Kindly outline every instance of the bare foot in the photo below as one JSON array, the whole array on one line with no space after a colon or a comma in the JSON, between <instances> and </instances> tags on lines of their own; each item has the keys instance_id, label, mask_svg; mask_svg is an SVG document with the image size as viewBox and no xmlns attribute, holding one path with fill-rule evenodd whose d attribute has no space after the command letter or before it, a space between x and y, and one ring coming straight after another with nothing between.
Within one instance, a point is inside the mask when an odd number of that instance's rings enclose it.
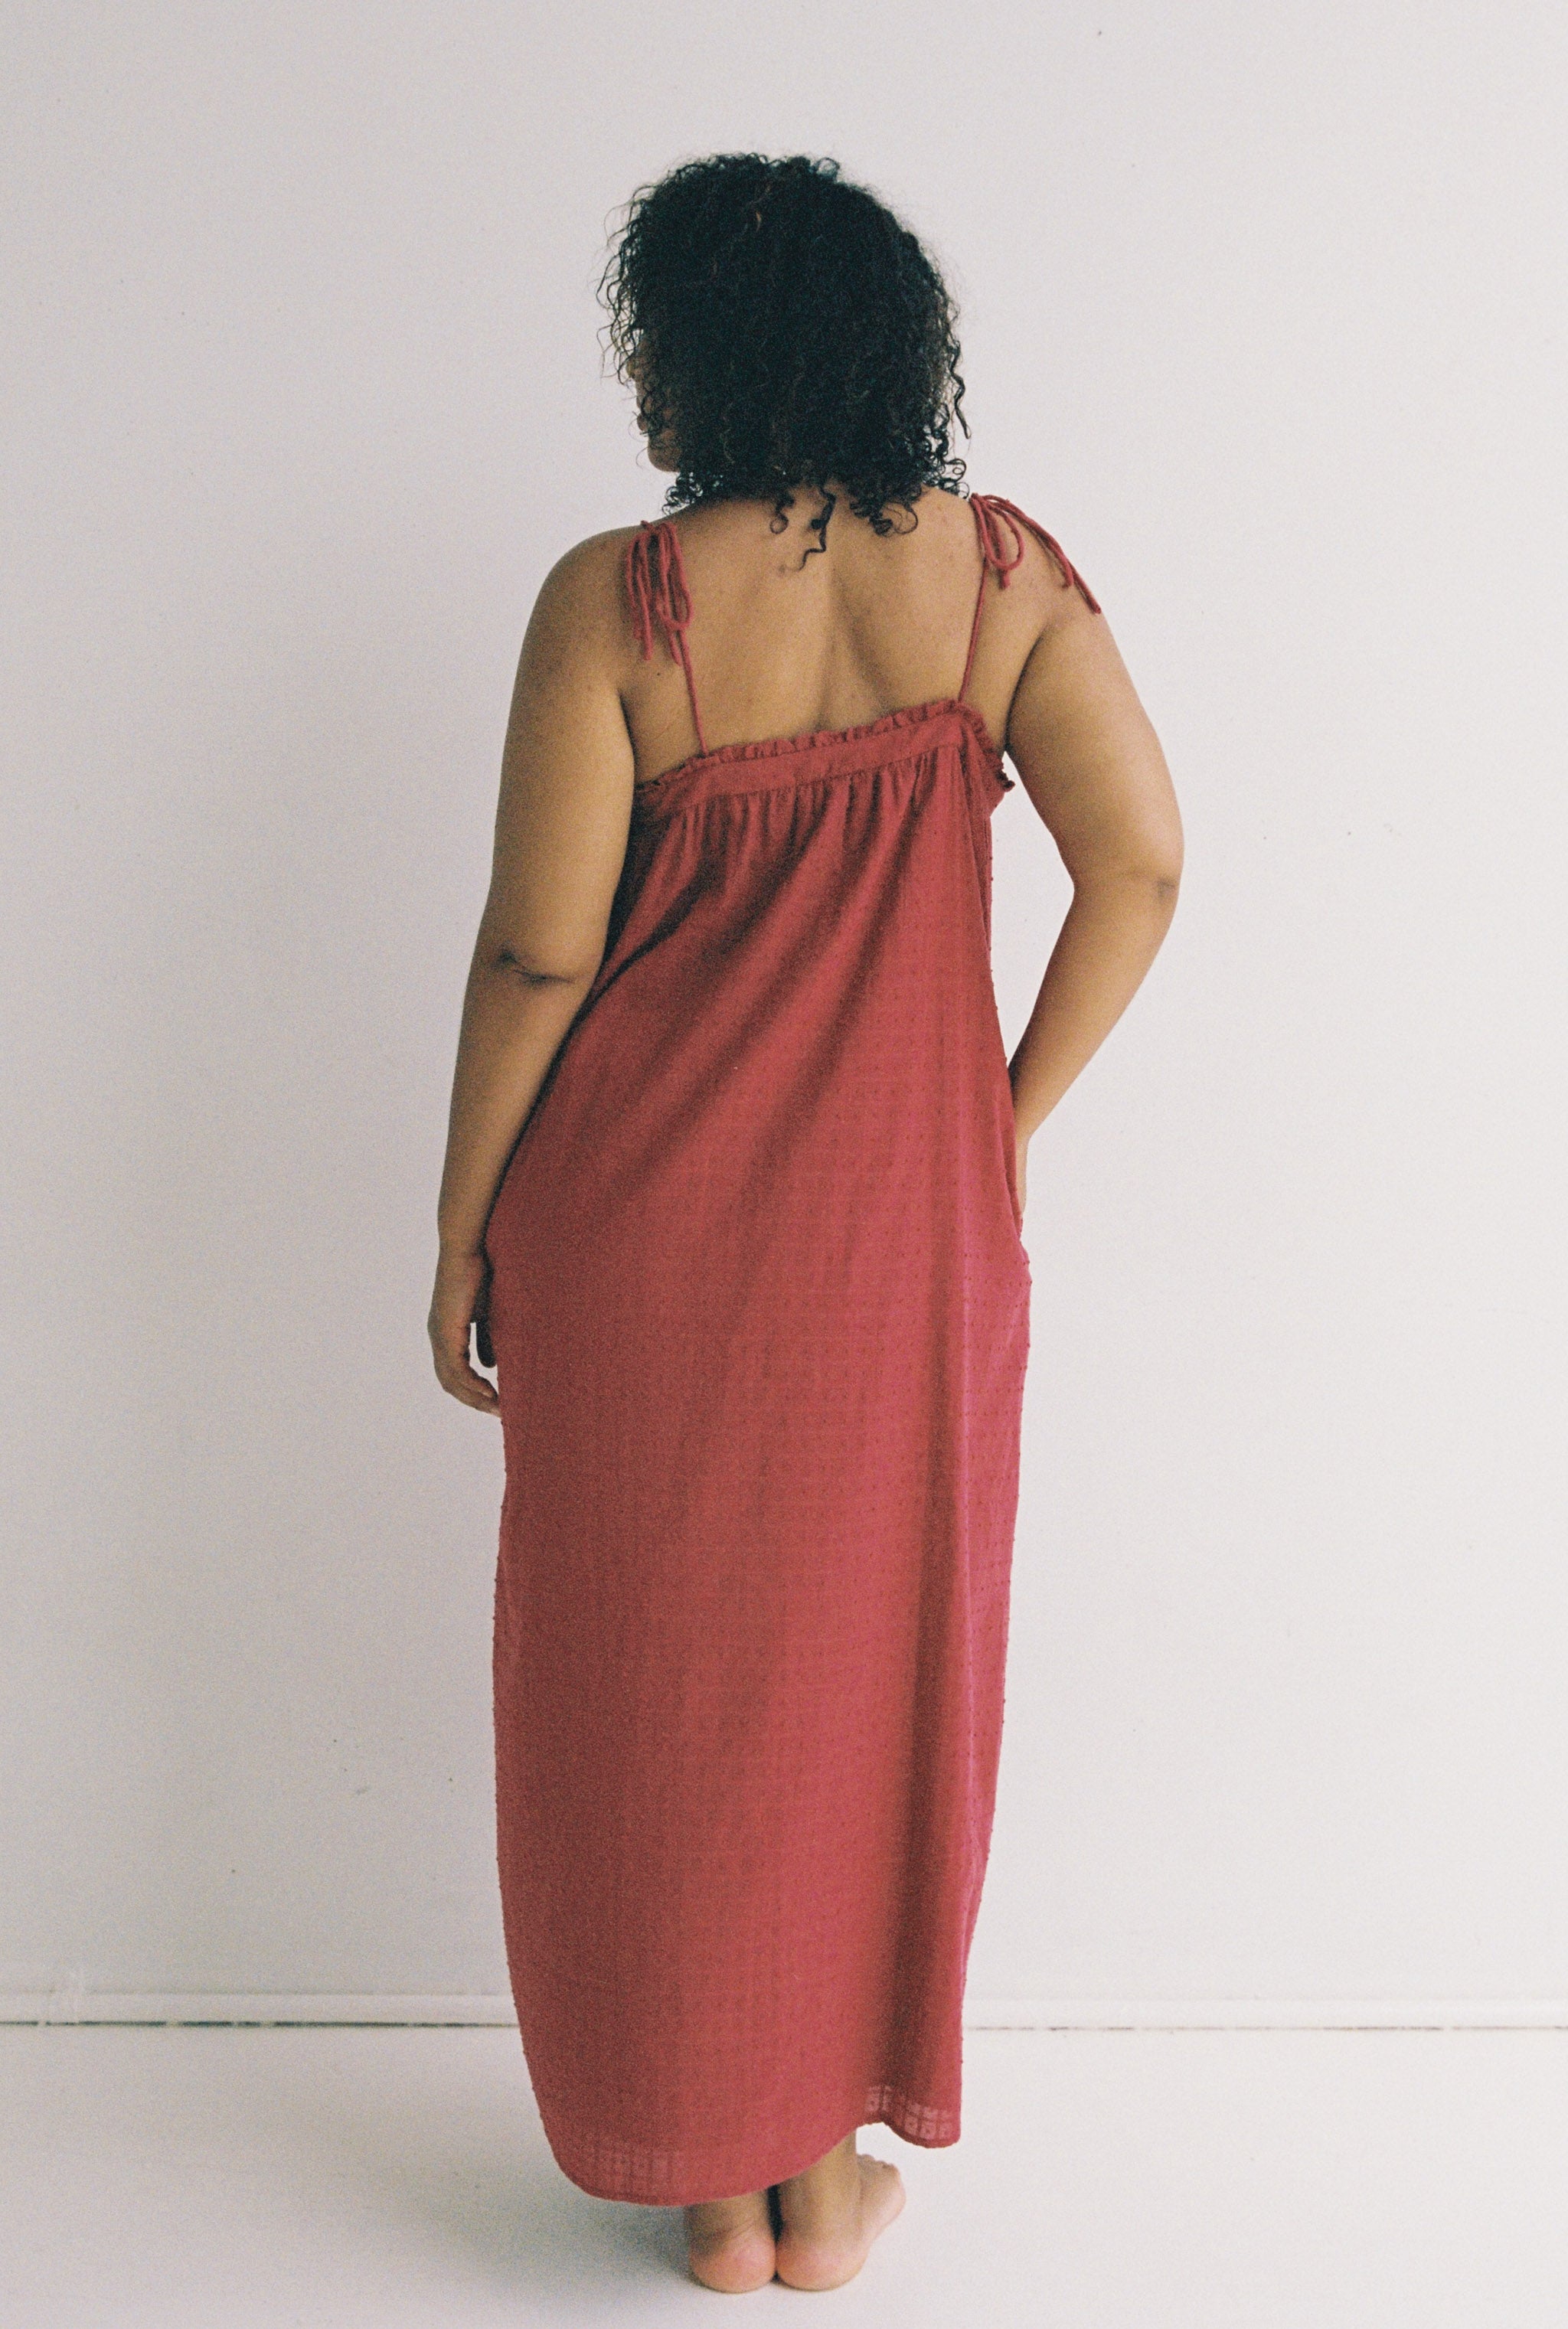
<instances>
[{"instance_id":1,"label":"bare foot","mask_svg":"<svg viewBox=\"0 0 1568 2329\"><path fill-rule=\"evenodd\" d=\"M744 2293L769 2284L775 2275L775 2241L766 2190L756 2193L686 2206L685 2210L691 2273L702 2285L724 2293Z\"/></svg>"},{"instance_id":2,"label":"bare foot","mask_svg":"<svg viewBox=\"0 0 1568 2329\"><path fill-rule=\"evenodd\" d=\"M777 2275L781 2281L800 2290L823 2291L841 2287L858 2274L876 2237L902 2211L905 2197L902 2175L896 2165L857 2154L853 2134L810 2169L778 2186L782 2227L777 2241Z\"/></svg>"}]
</instances>

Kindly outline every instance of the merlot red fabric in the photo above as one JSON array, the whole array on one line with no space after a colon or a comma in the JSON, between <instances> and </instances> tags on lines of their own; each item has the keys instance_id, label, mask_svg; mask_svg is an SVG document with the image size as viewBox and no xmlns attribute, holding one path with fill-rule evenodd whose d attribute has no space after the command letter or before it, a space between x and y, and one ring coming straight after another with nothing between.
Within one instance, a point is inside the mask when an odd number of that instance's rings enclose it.
<instances>
[{"instance_id":1,"label":"merlot red fabric","mask_svg":"<svg viewBox=\"0 0 1568 2329\"><path fill-rule=\"evenodd\" d=\"M993 1824L1031 1278L1019 1228L1010 1082L990 976L990 815L1012 782L964 690L848 730L704 750L638 789L603 960L515 1146L486 1232L505 1464L494 1636L498 1861L507 1955L528 2067L553 2155L574 2183L607 2198L675 2204L760 2189L802 2169L861 2125L881 2121L916 2145L948 2145L960 2132L961 1994ZM691 606L668 521L635 537L626 577L646 654L660 630L697 699L685 634ZM1095 605L1051 538L1006 502L973 495L981 570L969 662L990 573L1005 587L1027 524Z\"/></svg>"}]
</instances>

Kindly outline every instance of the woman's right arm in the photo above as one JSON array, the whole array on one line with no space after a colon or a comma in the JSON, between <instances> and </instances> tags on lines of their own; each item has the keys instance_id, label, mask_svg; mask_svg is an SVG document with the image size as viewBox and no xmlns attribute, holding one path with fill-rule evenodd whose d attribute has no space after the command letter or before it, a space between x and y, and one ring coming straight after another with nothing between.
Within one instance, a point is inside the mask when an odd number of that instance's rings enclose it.
<instances>
[{"instance_id":1,"label":"woman's right arm","mask_svg":"<svg viewBox=\"0 0 1568 2329\"><path fill-rule=\"evenodd\" d=\"M1010 707L1006 742L1025 789L1054 840L1074 890L1026 1027L1009 1064L1017 1130L1018 1194L1023 1202L1027 1142L1105 1039L1136 993L1162 943L1176 908L1185 853L1180 816L1164 754L1102 613L1092 612L1075 591L1051 593L1045 626L1029 656Z\"/></svg>"}]
</instances>

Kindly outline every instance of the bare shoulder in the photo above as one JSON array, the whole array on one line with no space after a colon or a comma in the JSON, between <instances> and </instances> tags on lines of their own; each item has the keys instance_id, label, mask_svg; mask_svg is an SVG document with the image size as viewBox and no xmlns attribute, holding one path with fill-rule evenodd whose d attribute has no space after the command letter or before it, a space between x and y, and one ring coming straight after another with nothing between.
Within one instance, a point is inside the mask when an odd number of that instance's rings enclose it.
<instances>
[{"instance_id":1,"label":"bare shoulder","mask_svg":"<svg viewBox=\"0 0 1568 2329\"><path fill-rule=\"evenodd\" d=\"M1003 514L999 520L1004 556L1012 554L1015 538L1022 555L1006 578L1008 589L1018 592L1021 602L1027 605L1043 632L1094 622L1100 611L1095 596L1065 544L1059 542L1047 521L1034 520L1026 526ZM1048 537L1051 547L1034 528L1037 524Z\"/></svg>"},{"instance_id":2,"label":"bare shoulder","mask_svg":"<svg viewBox=\"0 0 1568 2329\"><path fill-rule=\"evenodd\" d=\"M611 529L584 537L563 552L555 561L542 581L535 601L534 622L544 627L566 626L609 635L615 631L627 550L638 529L630 526Z\"/></svg>"},{"instance_id":3,"label":"bare shoulder","mask_svg":"<svg viewBox=\"0 0 1568 2329\"><path fill-rule=\"evenodd\" d=\"M626 585L625 563L628 549L639 529L624 525L591 534L571 544L556 558L539 586L528 620L522 658L524 672L584 689L624 689L635 660L636 645Z\"/></svg>"},{"instance_id":4,"label":"bare shoulder","mask_svg":"<svg viewBox=\"0 0 1568 2329\"><path fill-rule=\"evenodd\" d=\"M982 542L987 561L982 598L977 680L983 708L995 708L998 717L1033 649L1044 639L1098 621L1098 602L1049 523L1005 496L975 490L961 496L934 491L922 498L921 514L938 519L937 536L949 561L968 576L978 570Z\"/></svg>"}]
</instances>

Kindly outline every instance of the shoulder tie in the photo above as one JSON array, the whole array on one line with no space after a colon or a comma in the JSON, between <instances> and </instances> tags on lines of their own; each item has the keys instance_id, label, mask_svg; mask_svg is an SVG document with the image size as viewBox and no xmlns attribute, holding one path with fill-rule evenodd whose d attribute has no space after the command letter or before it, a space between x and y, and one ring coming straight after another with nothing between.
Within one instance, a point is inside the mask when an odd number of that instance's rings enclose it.
<instances>
[{"instance_id":1,"label":"shoulder tie","mask_svg":"<svg viewBox=\"0 0 1568 2329\"><path fill-rule=\"evenodd\" d=\"M1063 587L1076 587L1092 613L1101 611L1099 602L1053 537L1015 504L1001 496L976 494L971 495L985 563L997 573L999 588L1007 586L1011 571L1023 561L1024 548L1021 528L1027 528L1040 540L1063 572ZM1001 530L1005 525L1013 537L1012 556L1003 556Z\"/></svg>"},{"instance_id":2,"label":"shoulder tie","mask_svg":"<svg viewBox=\"0 0 1568 2329\"><path fill-rule=\"evenodd\" d=\"M1024 528L1036 535L1062 571L1063 588L1076 587L1092 612L1100 612L1099 602L1053 537L1014 504L1000 496L973 493L968 496L976 524L983 564L969 634L968 649L958 701L966 700L976 653L988 573L996 571L999 588L1007 588L1012 571L1021 563L1024 554ZM1003 527L1012 537L1012 555L1004 553Z\"/></svg>"},{"instance_id":3,"label":"shoulder tie","mask_svg":"<svg viewBox=\"0 0 1568 2329\"><path fill-rule=\"evenodd\" d=\"M656 622L669 648L684 671L700 753L707 750L700 715L686 637L692 608L678 537L669 520L644 521L628 545L624 562L628 593L643 660L652 659Z\"/></svg>"}]
</instances>

